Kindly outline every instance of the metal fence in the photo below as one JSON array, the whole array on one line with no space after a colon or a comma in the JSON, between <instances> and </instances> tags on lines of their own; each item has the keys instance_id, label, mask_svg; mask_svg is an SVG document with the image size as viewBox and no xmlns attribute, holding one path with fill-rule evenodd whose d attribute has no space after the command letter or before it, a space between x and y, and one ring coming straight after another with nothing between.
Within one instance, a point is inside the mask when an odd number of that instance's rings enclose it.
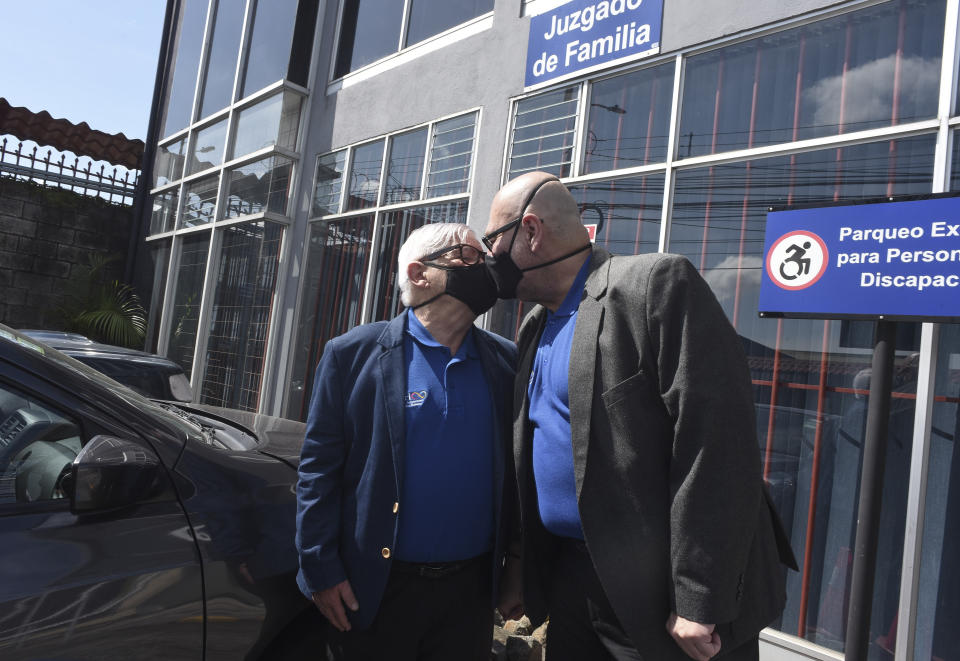
<instances>
[{"instance_id":1,"label":"metal fence","mask_svg":"<svg viewBox=\"0 0 960 661\"><path fill-rule=\"evenodd\" d=\"M0 176L13 178L68 190L81 194L99 197L111 203L131 206L139 172L83 156L78 156L68 152L61 152L49 147L44 148L31 141L21 141L11 136L4 136L0 142ZM42 149L47 150L42 155L37 153Z\"/></svg>"}]
</instances>

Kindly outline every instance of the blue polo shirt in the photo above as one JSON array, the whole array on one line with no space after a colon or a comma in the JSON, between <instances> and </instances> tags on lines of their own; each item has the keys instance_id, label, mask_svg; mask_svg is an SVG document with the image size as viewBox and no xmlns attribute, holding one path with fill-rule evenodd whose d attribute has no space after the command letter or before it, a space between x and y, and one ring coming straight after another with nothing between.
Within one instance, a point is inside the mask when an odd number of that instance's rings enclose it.
<instances>
[{"instance_id":1,"label":"blue polo shirt","mask_svg":"<svg viewBox=\"0 0 960 661\"><path fill-rule=\"evenodd\" d=\"M590 264L589 258L581 268L564 300L555 313L547 311L547 317L534 360L528 386L529 418L533 426L533 468L541 520L548 531L559 536L584 539L577 503L571 434L568 389L569 360L578 310Z\"/></svg>"},{"instance_id":2,"label":"blue polo shirt","mask_svg":"<svg viewBox=\"0 0 960 661\"><path fill-rule=\"evenodd\" d=\"M406 437L398 515L398 535L394 558L410 562L445 562L471 558L491 550L494 536L493 454L494 426L491 396L471 327L455 355L434 339L412 311L408 309L404 348L407 387L404 399Z\"/></svg>"}]
</instances>

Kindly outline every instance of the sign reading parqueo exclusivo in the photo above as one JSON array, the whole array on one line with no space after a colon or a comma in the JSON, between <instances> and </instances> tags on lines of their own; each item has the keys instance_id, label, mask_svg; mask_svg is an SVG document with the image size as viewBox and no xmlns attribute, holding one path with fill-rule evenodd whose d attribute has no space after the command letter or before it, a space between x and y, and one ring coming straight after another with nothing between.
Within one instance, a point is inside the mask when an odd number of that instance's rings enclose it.
<instances>
[{"instance_id":1,"label":"sign reading parqueo exclusivo","mask_svg":"<svg viewBox=\"0 0 960 661\"><path fill-rule=\"evenodd\" d=\"M525 86L530 87L582 72L593 67L642 57L659 53L663 0L572 0L549 12L531 18L527 53Z\"/></svg>"},{"instance_id":2,"label":"sign reading parqueo exclusivo","mask_svg":"<svg viewBox=\"0 0 960 661\"><path fill-rule=\"evenodd\" d=\"M768 214L759 307L761 316L787 316L829 318L868 318L955 321L960 319L960 198L952 196L857 205L775 211Z\"/></svg>"}]
</instances>

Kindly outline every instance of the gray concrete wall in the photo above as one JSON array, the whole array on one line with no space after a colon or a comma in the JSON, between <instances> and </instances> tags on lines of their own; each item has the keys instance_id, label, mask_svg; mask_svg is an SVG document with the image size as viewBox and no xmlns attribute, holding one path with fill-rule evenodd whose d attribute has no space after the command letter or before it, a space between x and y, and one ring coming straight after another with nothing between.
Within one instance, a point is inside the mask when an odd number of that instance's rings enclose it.
<instances>
[{"instance_id":1,"label":"gray concrete wall","mask_svg":"<svg viewBox=\"0 0 960 661\"><path fill-rule=\"evenodd\" d=\"M113 205L94 197L0 177L0 291L0 322L16 328L63 329L60 308L74 289L71 284L87 270L91 253L121 256L113 265L113 278L122 277L129 241L132 211L130 207Z\"/></svg>"}]
</instances>

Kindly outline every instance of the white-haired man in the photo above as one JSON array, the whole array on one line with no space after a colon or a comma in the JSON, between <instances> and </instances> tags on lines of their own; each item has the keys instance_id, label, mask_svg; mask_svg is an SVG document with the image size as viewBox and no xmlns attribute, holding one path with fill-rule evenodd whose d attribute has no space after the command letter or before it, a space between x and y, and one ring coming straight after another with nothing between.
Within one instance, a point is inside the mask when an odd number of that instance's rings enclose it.
<instances>
[{"instance_id":1,"label":"white-haired man","mask_svg":"<svg viewBox=\"0 0 960 661\"><path fill-rule=\"evenodd\" d=\"M496 289L484 265L484 253L476 234L463 224L430 224L412 232L398 253L398 284L406 311L391 320L360 326L328 342L318 366L299 469L297 532L300 588L332 624L331 648L337 659L445 660L489 658L495 593L511 523L503 505L512 503L514 484L510 478L511 391L516 353L515 345L472 324L496 299Z\"/></svg>"}]
</instances>

